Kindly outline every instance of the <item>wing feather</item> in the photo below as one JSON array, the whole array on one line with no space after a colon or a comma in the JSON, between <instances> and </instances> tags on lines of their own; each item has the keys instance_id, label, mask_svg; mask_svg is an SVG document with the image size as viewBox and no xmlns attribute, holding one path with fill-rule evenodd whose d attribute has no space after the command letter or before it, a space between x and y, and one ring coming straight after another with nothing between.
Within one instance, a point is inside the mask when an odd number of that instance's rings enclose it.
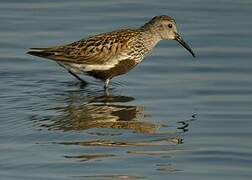
<instances>
[{"instance_id":1,"label":"wing feather","mask_svg":"<svg viewBox=\"0 0 252 180\"><path fill-rule=\"evenodd\" d=\"M91 65L95 64L100 65L112 63L117 60L128 58L127 54L134 42L134 39L138 36L139 32L135 30L127 29L122 29L124 30L115 31L107 33L101 34L77 41L70 44L65 45L46 48L32 48L28 53L33 55L42 57L58 61L69 63L84 64Z\"/></svg>"}]
</instances>

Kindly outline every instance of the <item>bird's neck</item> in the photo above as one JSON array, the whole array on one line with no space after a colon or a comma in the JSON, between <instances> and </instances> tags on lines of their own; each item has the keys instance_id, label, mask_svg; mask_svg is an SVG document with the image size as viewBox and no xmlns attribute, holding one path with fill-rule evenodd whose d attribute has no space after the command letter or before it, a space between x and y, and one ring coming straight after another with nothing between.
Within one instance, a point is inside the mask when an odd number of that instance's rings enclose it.
<instances>
[{"instance_id":1,"label":"bird's neck","mask_svg":"<svg viewBox=\"0 0 252 180\"><path fill-rule=\"evenodd\" d=\"M162 40L159 34L155 34L154 32L149 29L142 29L142 42L144 42L144 44L149 51L151 51L156 45L160 40Z\"/></svg>"}]
</instances>

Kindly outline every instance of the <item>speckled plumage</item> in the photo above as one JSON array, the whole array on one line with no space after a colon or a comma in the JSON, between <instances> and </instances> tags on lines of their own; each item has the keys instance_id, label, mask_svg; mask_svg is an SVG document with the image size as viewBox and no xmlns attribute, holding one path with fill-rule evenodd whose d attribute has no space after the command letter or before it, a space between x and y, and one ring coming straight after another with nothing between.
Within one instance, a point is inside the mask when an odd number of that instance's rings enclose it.
<instances>
[{"instance_id":1,"label":"speckled plumage","mask_svg":"<svg viewBox=\"0 0 252 180\"><path fill-rule=\"evenodd\" d=\"M175 31L177 31L174 20L168 16L156 16L142 27L134 29L123 29L97 35L68 44L60 46L45 48L33 48L27 53L37 56L51 59L57 62L80 80L76 74L83 73L105 81L105 88L107 88L110 79L116 76L126 73L142 61L144 57L148 54L159 41L163 39L173 39L165 32L167 27L163 25L172 24Z\"/></svg>"}]
</instances>

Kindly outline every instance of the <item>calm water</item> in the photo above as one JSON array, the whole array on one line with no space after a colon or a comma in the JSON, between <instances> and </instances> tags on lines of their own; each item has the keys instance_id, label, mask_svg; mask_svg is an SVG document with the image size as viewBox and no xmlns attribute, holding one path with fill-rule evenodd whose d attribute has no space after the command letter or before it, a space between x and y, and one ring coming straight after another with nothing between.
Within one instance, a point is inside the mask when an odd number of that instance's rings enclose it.
<instances>
[{"instance_id":1,"label":"calm water","mask_svg":"<svg viewBox=\"0 0 252 180\"><path fill-rule=\"evenodd\" d=\"M252 23L251 19L252 1L248 0L206 0L178 1L156 0L119 2L115 0L111 1L35 1L29 0L23 1L14 0L10 1L0 1L0 141L0 177L5 180L66 180L151 179L185 179L200 180L205 179L222 180L252 179L252 60ZM29 47L44 47L78 40L89 35L108 31L118 28L140 26L152 17L161 14L166 14L174 17L184 38L192 47L197 55L195 59L175 41L162 41L149 56L136 68L126 75L113 79L109 97L103 97L102 83L91 78L84 78L92 84L83 89L74 78L73 78L54 62L30 56L25 53Z\"/></svg>"}]
</instances>

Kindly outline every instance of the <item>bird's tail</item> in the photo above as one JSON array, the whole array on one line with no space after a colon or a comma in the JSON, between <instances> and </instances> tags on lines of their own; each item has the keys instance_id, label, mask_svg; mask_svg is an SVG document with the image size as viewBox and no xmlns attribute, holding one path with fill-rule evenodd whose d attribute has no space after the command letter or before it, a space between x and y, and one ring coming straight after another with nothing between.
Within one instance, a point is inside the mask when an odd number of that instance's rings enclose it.
<instances>
[{"instance_id":1,"label":"bird's tail","mask_svg":"<svg viewBox=\"0 0 252 180\"><path fill-rule=\"evenodd\" d=\"M67 63L71 62L75 63L77 62L71 59L73 58L66 57L64 53L64 49L59 47L54 47L50 48L32 48L26 53L28 54L44 58L50 59L56 61L67 62Z\"/></svg>"}]
</instances>

